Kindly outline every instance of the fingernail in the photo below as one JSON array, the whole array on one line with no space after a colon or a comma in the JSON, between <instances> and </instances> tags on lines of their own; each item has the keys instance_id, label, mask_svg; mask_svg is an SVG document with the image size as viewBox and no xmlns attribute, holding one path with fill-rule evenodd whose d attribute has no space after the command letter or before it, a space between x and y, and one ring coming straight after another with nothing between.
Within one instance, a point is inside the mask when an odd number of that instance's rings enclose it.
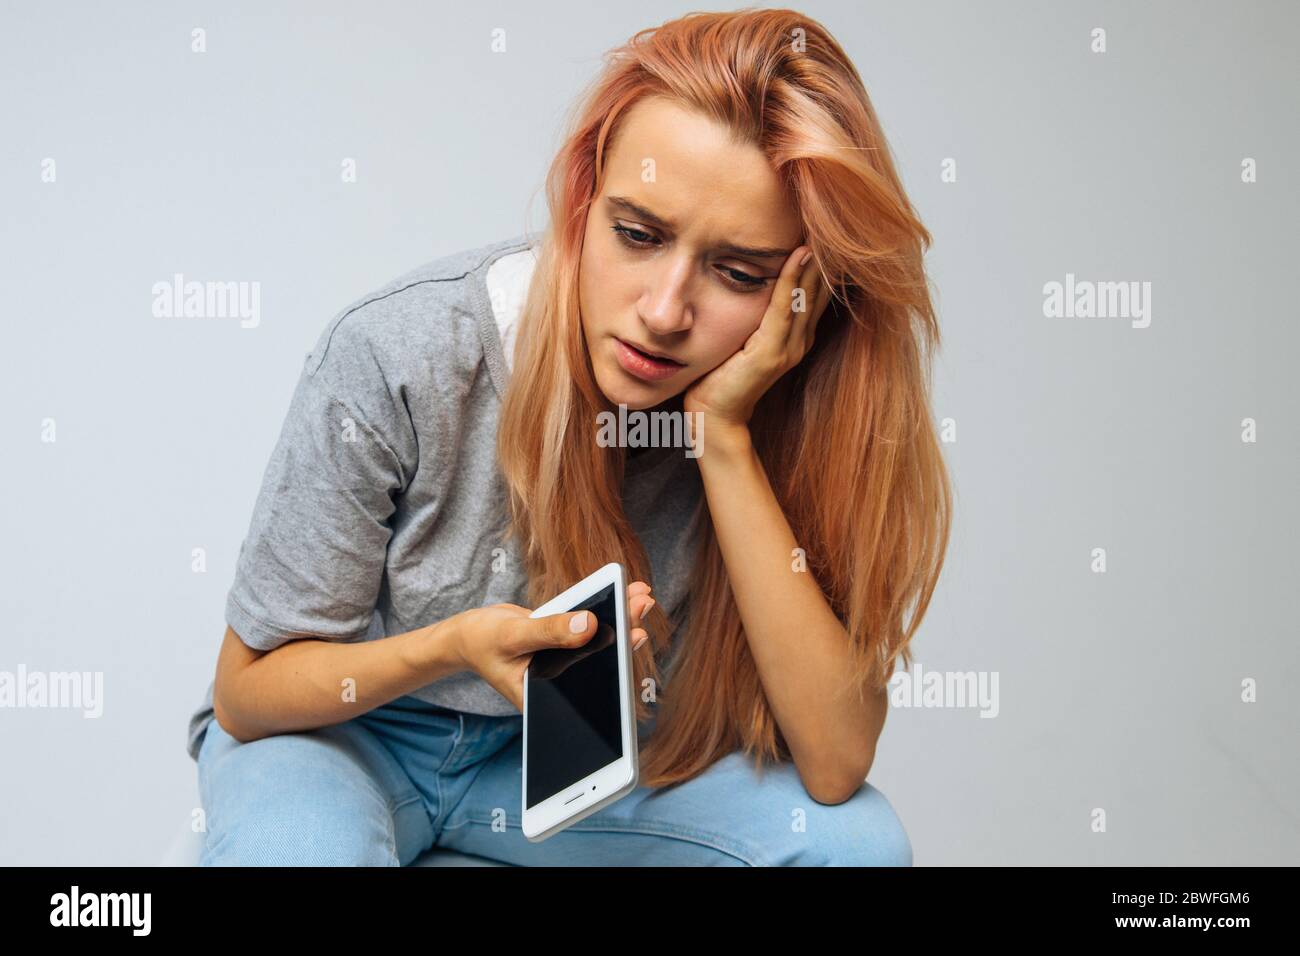
<instances>
[{"instance_id":1,"label":"fingernail","mask_svg":"<svg viewBox=\"0 0 1300 956\"><path fill-rule=\"evenodd\" d=\"M587 623L587 616L585 611L576 614L571 618L570 627L571 632L577 634L582 632L586 629Z\"/></svg>"},{"instance_id":2,"label":"fingernail","mask_svg":"<svg viewBox=\"0 0 1300 956\"><path fill-rule=\"evenodd\" d=\"M649 611L655 604L654 599L650 599L645 606L642 613L641 618L644 619L646 615Z\"/></svg>"},{"instance_id":3,"label":"fingernail","mask_svg":"<svg viewBox=\"0 0 1300 956\"><path fill-rule=\"evenodd\" d=\"M812 252L808 251L801 259L799 264L801 267L806 265L812 257Z\"/></svg>"}]
</instances>

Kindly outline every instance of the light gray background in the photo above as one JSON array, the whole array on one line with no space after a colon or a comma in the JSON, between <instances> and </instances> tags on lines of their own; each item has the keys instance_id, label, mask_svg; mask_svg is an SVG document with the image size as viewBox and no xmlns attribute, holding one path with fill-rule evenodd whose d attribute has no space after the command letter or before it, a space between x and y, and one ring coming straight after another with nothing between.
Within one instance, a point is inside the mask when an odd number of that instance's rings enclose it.
<instances>
[{"instance_id":1,"label":"light gray background","mask_svg":"<svg viewBox=\"0 0 1300 956\"><path fill-rule=\"evenodd\" d=\"M1296 8L1288 3L854 3L803 5L835 34L861 70L914 201L936 241L928 259L946 339L934 373L934 416L957 420L957 442L945 446L956 489L956 521L945 574L914 646L925 669L999 672L1000 715L988 720L969 710L893 710L872 775L909 828L917 864L1294 864L1300 861L1296 728L1297 353ZM423 260L539 227L546 215L539 188L568 106L612 45L695 4L586 4L298 4L273 12L253 3L11 4L0 26L0 201L4 324L1 669L104 671L105 716L94 721L68 710L0 710L0 864L152 864L198 804L194 765L183 750L185 725L213 673L225 595L256 492L304 355L340 307ZM151 317L152 284L178 271L190 278L261 282L261 325ZM1070 272L1082 279L1152 282L1152 322L1044 318L1042 286ZM340 183L342 158L356 157L359 182ZM1108 53L1089 52L1094 26L1107 28ZM1257 159L1258 183L1240 182L1242 157ZM492 28L507 29L507 53L489 52ZM1107 548L1108 573L1090 571L1092 548ZM1258 443L1240 441L1242 418L1258 420ZM189 51L193 27L207 29L207 53ZM1258 702L1240 702L1241 680L1258 680ZM1092 808L1107 810L1107 833L1090 832ZM57 160L57 183L39 181L43 158ZM207 573L191 572L193 547L207 549ZM940 182L940 163L957 160L958 183ZM57 419L57 443L40 442L44 418Z\"/></svg>"}]
</instances>

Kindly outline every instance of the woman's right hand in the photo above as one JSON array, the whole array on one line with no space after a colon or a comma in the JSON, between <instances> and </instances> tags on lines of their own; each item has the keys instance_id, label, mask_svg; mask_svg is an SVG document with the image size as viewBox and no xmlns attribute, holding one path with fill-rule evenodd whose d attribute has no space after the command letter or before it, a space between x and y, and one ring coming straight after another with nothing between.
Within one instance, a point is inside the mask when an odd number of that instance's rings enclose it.
<instances>
[{"instance_id":1,"label":"woman's right hand","mask_svg":"<svg viewBox=\"0 0 1300 956\"><path fill-rule=\"evenodd\" d=\"M550 647L576 648L585 645L596 633L596 615L590 611L565 612L534 619L528 609L512 604L497 604L462 612L454 617L458 658L466 669L474 671L522 712L523 708L523 676L535 652ZM633 623L639 623L654 602L648 583L637 581L628 585L628 607ZM630 632L633 650L639 649L648 637L644 628L635 625ZM571 630L571 622L580 615L584 619L578 632Z\"/></svg>"}]
</instances>

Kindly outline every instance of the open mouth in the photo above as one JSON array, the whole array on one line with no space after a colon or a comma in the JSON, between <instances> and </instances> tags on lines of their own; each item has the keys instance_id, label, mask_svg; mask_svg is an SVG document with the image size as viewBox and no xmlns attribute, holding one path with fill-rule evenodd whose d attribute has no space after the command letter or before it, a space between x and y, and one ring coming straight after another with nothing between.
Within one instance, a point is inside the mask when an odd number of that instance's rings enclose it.
<instances>
[{"instance_id":1,"label":"open mouth","mask_svg":"<svg viewBox=\"0 0 1300 956\"><path fill-rule=\"evenodd\" d=\"M644 380L655 381L669 377L685 366L683 363L670 359L653 356L615 336L619 361L626 371L635 376Z\"/></svg>"}]
</instances>

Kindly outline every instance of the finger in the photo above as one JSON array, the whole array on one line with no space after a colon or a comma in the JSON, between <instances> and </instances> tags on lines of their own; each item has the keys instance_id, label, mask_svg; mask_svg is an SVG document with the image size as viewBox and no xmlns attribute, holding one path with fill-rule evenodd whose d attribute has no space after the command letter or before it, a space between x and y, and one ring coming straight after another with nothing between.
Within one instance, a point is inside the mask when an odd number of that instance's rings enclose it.
<instances>
[{"instance_id":1,"label":"finger","mask_svg":"<svg viewBox=\"0 0 1300 956\"><path fill-rule=\"evenodd\" d=\"M782 293L781 302L782 306L780 316L784 321L784 329L788 330L794 319L794 302L796 289L806 289L807 281L807 266L813 265L811 260L805 265L801 260L812 251L805 245L800 245L792 253L783 267L778 283Z\"/></svg>"},{"instance_id":2,"label":"finger","mask_svg":"<svg viewBox=\"0 0 1300 956\"><path fill-rule=\"evenodd\" d=\"M638 595L629 602L630 613L634 621L639 621L644 620L646 614L651 607L656 603L654 599L647 595Z\"/></svg>"},{"instance_id":3,"label":"finger","mask_svg":"<svg viewBox=\"0 0 1300 956\"><path fill-rule=\"evenodd\" d=\"M596 617L594 613L584 610L576 612L564 612L534 620L536 625L529 639L531 645L524 650L534 650L549 647L574 647L584 645L596 632Z\"/></svg>"},{"instance_id":4,"label":"finger","mask_svg":"<svg viewBox=\"0 0 1300 956\"><path fill-rule=\"evenodd\" d=\"M795 330L792 333L801 348L799 359L810 349L815 339L817 325L831 296L831 291L818 269L818 263L815 256L809 263L801 282L805 292L806 311L797 315Z\"/></svg>"},{"instance_id":5,"label":"finger","mask_svg":"<svg viewBox=\"0 0 1300 956\"><path fill-rule=\"evenodd\" d=\"M632 630L631 634L632 642L632 649L637 650L647 642L648 638L648 634L643 628L637 628Z\"/></svg>"},{"instance_id":6,"label":"finger","mask_svg":"<svg viewBox=\"0 0 1300 956\"><path fill-rule=\"evenodd\" d=\"M801 245L793 251L784 264L778 277L768 309L754 338L766 337L770 346L778 350L783 349L793 321L792 309L794 292L798 282L801 269L800 260L809 250L807 246Z\"/></svg>"},{"instance_id":7,"label":"finger","mask_svg":"<svg viewBox=\"0 0 1300 956\"><path fill-rule=\"evenodd\" d=\"M643 581L634 581L628 587L628 595L631 597L637 594L644 594L649 593L652 589L651 585Z\"/></svg>"},{"instance_id":8,"label":"finger","mask_svg":"<svg viewBox=\"0 0 1300 956\"><path fill-rule=\"evenodd\" d=\"M803 291L799 309L795 311L792 291L792 334L796 336L798 341L803 341L809 332L818 314L818 304L821 300L824 284L821 279L818 261L814 255L800 270L798 284L795 288Z\"/></svg>"}]
</instances>

